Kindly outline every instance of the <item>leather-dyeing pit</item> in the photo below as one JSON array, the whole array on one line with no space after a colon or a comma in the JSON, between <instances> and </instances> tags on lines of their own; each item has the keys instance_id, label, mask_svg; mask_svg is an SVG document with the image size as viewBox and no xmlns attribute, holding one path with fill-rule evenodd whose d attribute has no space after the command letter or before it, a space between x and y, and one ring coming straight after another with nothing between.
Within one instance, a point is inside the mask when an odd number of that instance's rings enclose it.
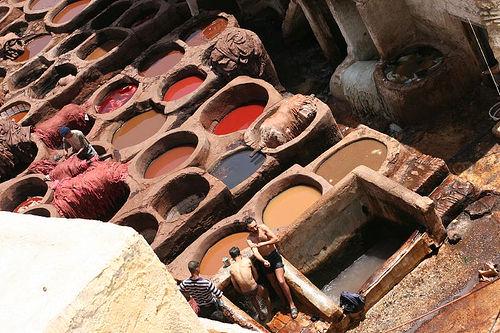
<instances>
[{"instance_id":1,"label":"leather-dyeing pit","mask_svg":"<svg viewBox=\"0 0 500 333\"><path fill-rule=\"evenodd\" d=\"M43 179L43 176L33 175L29 175L4 183L2 189L0 197L0 210L23 213L27 208L33 207L39 204L45 203L49 200L50 192L48 186Z\"/></svg>"}]
</instances>

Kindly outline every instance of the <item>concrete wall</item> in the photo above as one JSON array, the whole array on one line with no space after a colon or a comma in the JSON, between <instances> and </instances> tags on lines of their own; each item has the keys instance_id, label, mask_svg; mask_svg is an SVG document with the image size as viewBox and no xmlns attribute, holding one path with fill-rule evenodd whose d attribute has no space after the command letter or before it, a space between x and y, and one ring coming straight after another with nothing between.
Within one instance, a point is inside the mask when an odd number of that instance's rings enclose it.
<instances>
[{"instance_id":1,"label":"concrete wall","mask_svg":"<svg viewBox=\"0 0 500 333\"><path fill-rule=\"evenodd\" d=\"M142 237L137 234L133 229L95 221L56 219L0 212L0 282L4 287L0 295L0 327L3 332L151 332L199 333L207 332L177 289L176 283Z\"/></svg>"}]
</instances>

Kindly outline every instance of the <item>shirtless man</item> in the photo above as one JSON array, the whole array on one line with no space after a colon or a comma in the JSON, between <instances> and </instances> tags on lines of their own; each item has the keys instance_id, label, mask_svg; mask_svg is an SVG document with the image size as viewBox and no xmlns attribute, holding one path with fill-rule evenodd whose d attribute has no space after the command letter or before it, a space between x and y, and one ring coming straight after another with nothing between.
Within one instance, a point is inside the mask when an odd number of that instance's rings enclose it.
<instances>
[{"instance_id":1,"label":"shirtless man","mask_svg":"<svg viewBox=\"0 0 500 333\"><path fill-rule=\"evenodd\" d=\"M250 232L247 241L257 259L262 262L266 271L266 276L282 300L283 300L283 294L289 305L292 318L296 318L298 314L297 309L293 301L289 287L284 278L284 265L281 257L275 245L278 241L277 236L272 232L270 228L263 224L258 225L256 221L252 217L248 217L243 220L249 232Z\"/></svg>"},{"instance_id":2,"label":"shirtless man","mask_svg":"<svg viewBox=\"0 0 500 333\"><path fill-rule=\"evenodd\" d=\"M257 283L258 278L258 274L250 259L241 256L239 247L232 247L229 251L229 253L234 262L231 266L230 272L231 276L231 281L236 291L248 297L249 298L258 314L260 321L265 321L266 317L260 307L256 296L258 296L264 299L269 314L271 310L271 304L269 296L265 288Z\"/></svg>"}]
</instances>

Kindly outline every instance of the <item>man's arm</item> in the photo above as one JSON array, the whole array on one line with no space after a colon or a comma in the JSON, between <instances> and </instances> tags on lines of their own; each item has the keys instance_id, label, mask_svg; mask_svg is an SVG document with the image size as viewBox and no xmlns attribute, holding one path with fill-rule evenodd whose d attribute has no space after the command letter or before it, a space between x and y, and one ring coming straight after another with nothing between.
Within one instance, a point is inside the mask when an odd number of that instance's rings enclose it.
<instances>
[{"instance_id":1,"label":"man's arm","mask_svg":"<svg viewBox=\"0 0 500 333\"><path fill-rule=\"evenodd\" d=\"M236 280L234 279L232 275L230 277L232 284L234 288L238 293L242 293L241 289L238 284Z\"/></svg>"},{"instance_id":2,"label":"man's arm","mask_svg":"<svg viewBox=\"0 0 500 333\"><path fill-rule=\"evenodd\" d=\"M259 226L264 232L268 238L268 240L264 242L260 242L255 246L259 247L276 244L277 243L279 239L278 238L274 233L267 225L263 224Z\"/></svg>"},{"instance_id":3,"label":"man's arm","mask_svg":"<svg viewBox=\"0 0 500 333\"><path fill-rule=\"evenodd\" d=\"M220 299L223 295L223 292L219 289L210 281L208 289L214 296Z\"/></svg>"},{"instance_id":4,"label":"man's arm","mask_svg":"<svg viewBox=\"0 0 500 333\"><path fill-rule=\"evenodd\" d=\"M257 260L258 260L263 263L265 267L269 267L270 265L270 263L266 260L263 257L258 250L257 245L250 240L247 240L248 245L250 246L253 253Z\"/></svg>"}]
</instances>

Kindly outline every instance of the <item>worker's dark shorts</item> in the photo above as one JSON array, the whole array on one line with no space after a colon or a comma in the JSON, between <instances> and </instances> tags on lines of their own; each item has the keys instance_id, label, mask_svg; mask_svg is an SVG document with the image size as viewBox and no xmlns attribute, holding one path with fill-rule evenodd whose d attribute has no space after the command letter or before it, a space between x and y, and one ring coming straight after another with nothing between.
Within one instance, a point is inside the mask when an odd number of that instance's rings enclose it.
<instances>
[{"instance_id":1,"label":"worker's dark shorts","mask_svg":"<svg viewBox=\"0 0 500 333\"><path fill-rule=\"evenodd\" d=\"M266 273L272 273L276 270L284 267L284 262L283 264L282 258L278 251L276 249L268 255L263 258L268 261L269 261L270 265L270 267L265 267Z\"/></svg>"}]
</instances>

